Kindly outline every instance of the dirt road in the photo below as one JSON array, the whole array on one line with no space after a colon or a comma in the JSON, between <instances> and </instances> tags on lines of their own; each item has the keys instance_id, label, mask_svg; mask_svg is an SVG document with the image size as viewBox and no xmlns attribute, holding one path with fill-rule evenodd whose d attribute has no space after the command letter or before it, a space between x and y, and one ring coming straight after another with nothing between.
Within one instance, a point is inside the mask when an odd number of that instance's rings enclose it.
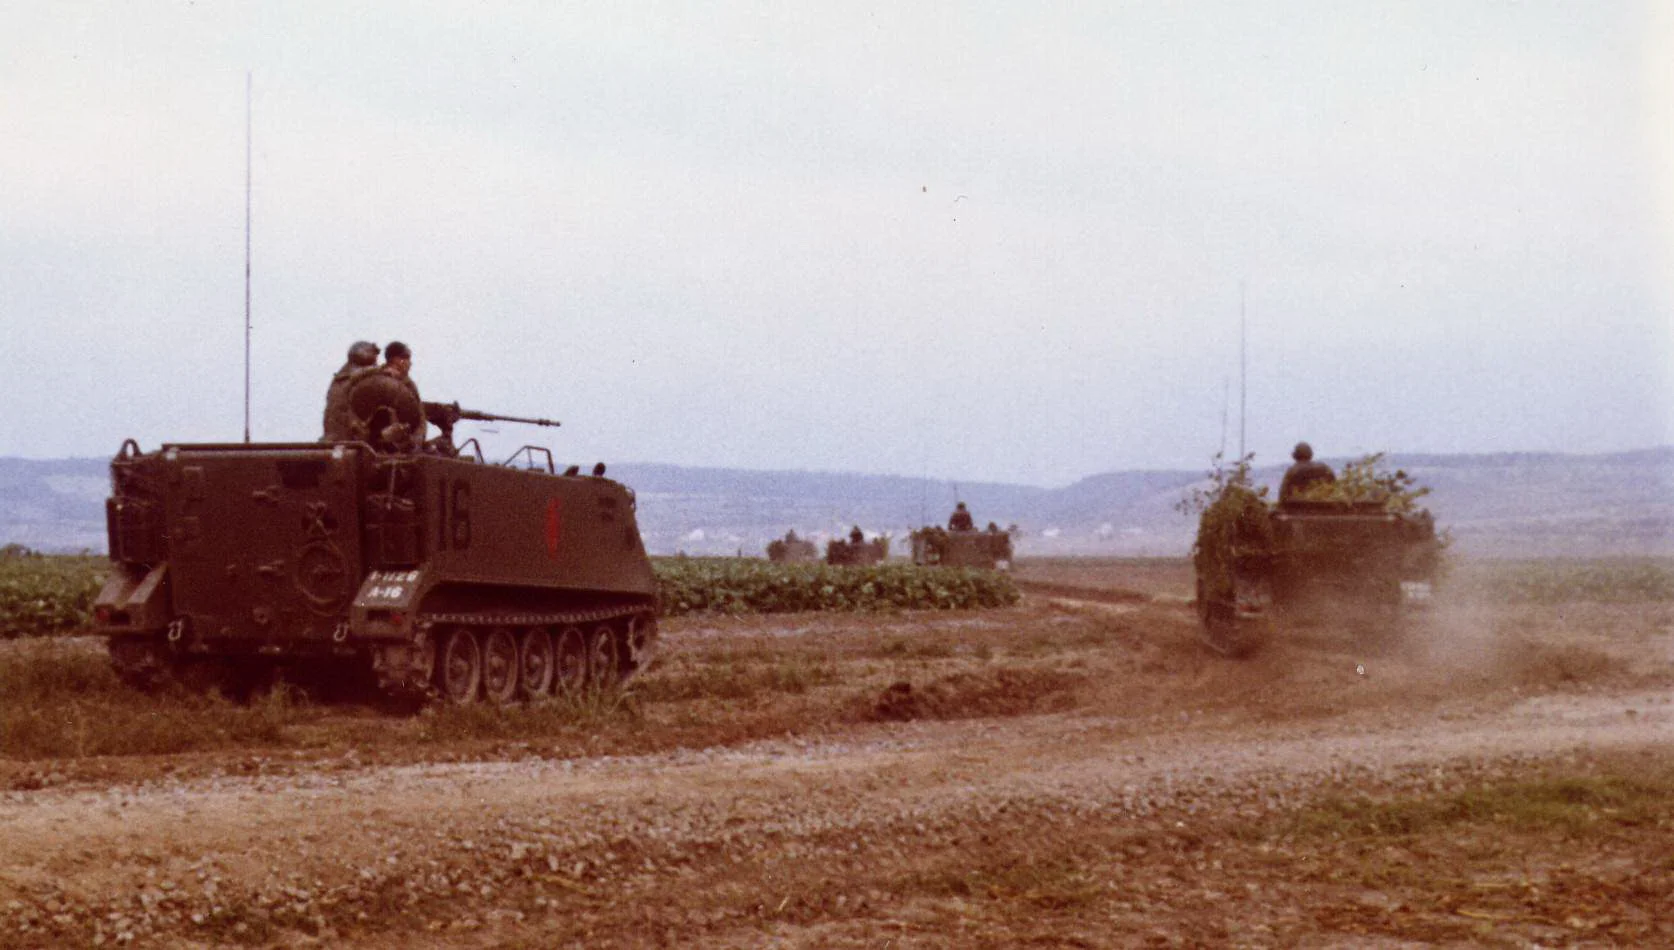
<instances>
[{"instance_id":1,"label":"dirt road","mask_svg":"<svg viewBox=\"0 0 1674 950\"><path fill-rule=\"evenodd\" d=\"M1489 649L1494 662L1462 663L1459 644L1372 654L1322 633L1243 665L1203 659L1188 643L1189 618L1177 604L1068 606L1035 600L999 623L963 615L899 620L967 641L973 619L1004 644L1010 623L1073 640L1082 630L1119 631L1052 659L1074 699L1025 712L897 722L839 721L780 738L633 755L551 758L534 749L480 761L368 765L312 753L278 775L162 777L118 784L82 783L0 795L0 944L220 944L370 946L718 945L1398 945L1398 940L1543 941L1670 939L1668 892L1622 896L1607 920L1449 906L1432 884L1326 867L1345 842L1286 821L1321 799L1434 800L1541 774L1662 774L1674 748L1674 698L1664 613L1590 610L1580 631L1557 619L1564 645L1514 663ZM1452 869L1465 893L1502 878L1553 889L1564 872L1598 880L1669 881L1670 823L1652 820L1632 843L1533 836L1516 866L1471 851ZM830 643L880 635L866 622L792 619L781 624L689 624L670 631L671 646L809 633ZM965 670L930 678L899 666L873 671L854 658L838 668L945 697ZM1469 823L1379 846L1447 862L1448 839L1482 830ZM1006 667L993 653L944 661ZM1504 625L1497 614L1461 618L1458 624Z\"/></svg>"}]
</instances>

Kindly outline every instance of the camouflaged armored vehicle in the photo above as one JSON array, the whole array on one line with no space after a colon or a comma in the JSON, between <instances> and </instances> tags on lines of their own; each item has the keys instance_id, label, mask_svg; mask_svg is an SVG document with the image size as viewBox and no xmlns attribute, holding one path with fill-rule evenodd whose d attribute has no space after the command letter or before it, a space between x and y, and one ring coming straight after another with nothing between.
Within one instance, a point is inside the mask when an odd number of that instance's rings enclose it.
<instances>
[{"instance_id":1,"label":"camouflaged armored vehicle","mask_svg":"<svg viewBox=\"0 0 1674 950\"><path fill-rule=\"evenodd\" d=\"M935 525L913 530L910 536L913 562L920 565L937 565L1006 570L1010 570L1013 553L1011 532L995 530L948 530Z\"/></svg>"},{"instance_id":2,"label":"camouflaged armored vehicle","mask_svg":"<svg viewBox=\"0 0 1674 950\"><path fill-rule=\"evenodd\" d=\"M1442 550L1431 515L1426 510L1399 511L1378 500L1351 501L1295 499L1274 505L1248 488L1233 487L1202 515L1194 556L1196 601L1204 642L1214 651L1227 656L1246 656L1262 646L1278 623L1331 622L1373 635L1394 633L1409 612L1429 604Z\"/></svg>"},{"instance_id":3,"label":"camouflaged armored vehicle","mask_svg":"<svg viewBox=\"0 0 1674 950\"><path fill-rule=\"evenodd\" d=\"M253 444L168 444L148 453L128 439L112 462L107 517L111 572L95 602L95 621L122 679L143 687L171 675L237 693L286 669L305 674L330 669L360 673L391 695L436 697L450 703L505 702L621 680L643 666L656 636L656 585L637 525L634 493L602 475L555 470L549 450L527 446L504 463L486 464L474 440L455 450L450 429L457 418L508 419L427 402L374 378L350 395L359 441ZM425 418L443 427L443 436L422 446Z\"/></svg>"},{"instance_id":4,"label":"camouflaged armored vehicle","mask_svg":"<svg viewBox=\"0 0 1674 950\"><path fill-rule=\"evenodd\" d=\"M767 546L766 551L769 560L774 563L814 563L819 559L818 550L813 542L797 537L795 530L790 530L785 538L772 540Z\"/></svg>"}]
</instances>

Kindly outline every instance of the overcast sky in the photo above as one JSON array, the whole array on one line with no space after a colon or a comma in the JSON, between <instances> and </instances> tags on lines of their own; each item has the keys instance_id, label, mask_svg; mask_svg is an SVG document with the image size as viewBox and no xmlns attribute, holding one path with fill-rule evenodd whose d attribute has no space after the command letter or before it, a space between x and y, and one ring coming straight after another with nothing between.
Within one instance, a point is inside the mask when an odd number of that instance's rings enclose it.
<instances>
[{"instance_id":1,"label":"overcast sky","mask_svg":"<svg viewBox=\"0 0 1674 950\"><path fill-rule=\"evenodd\" d=\"M258 441L317 438L324 386L355 338L409 342L425 398L565 421L557 432L502 426L487 439L496 452L535 440L563 459L858 471L1055 485L1114 468L1204 467L1218 447L1238 447L1240 285L1248 320L1247 447L1270 464L1305 437L1322 453L1631 449L1674 442L1674 19L1651 3L1177 3L347 4L331 3L7 4L0 29L0 456L109 455L121 441L235 440L242 437L246 72L253 74L253 430Z\"/></svg>"}]
</instances>

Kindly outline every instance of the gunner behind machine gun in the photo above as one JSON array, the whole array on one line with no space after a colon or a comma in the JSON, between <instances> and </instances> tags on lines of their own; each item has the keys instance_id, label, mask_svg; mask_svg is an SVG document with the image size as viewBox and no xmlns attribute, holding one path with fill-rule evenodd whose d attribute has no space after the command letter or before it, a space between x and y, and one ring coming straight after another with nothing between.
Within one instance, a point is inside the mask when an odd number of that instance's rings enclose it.
<instances>
[{"instance_id":1,"label":"gunner behind machine gun","mask_svg":"<svg viewBox=\"0 0 1674 950\"><path fill-rule=\"evenodd\" d=\"M459 454L452 435L457 421L512 422L551 427L561 425L557 421L541 418L521 417L461 408L458 403L423 402L410 374L412 356L410 348L396 340L384 348L386 363L375 368L363 365L372 361L362 350L377 350L373 344L358 342L350 352L350 363L334 377L326 412L325 441L367 442L378 453L403 454L418 452L454 458ZM426 425L434 425L440 434L427 439Z\"/></svg>"}]
</instances>

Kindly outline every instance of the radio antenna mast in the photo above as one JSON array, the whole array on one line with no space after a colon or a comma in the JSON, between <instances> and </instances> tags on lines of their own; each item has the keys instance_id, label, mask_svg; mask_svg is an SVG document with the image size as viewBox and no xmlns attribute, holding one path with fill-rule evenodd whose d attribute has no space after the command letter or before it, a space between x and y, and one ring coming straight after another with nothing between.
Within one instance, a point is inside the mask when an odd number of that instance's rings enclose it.
<instances>
[{"instance_id":1,"label":"radio antenna mast","mask_svg":"<svg viewBox=\"0 0 1674 950\"><path fill-rule=\"evenodd\" d=\"M1245 441L1246 429L1247 369L1247 328L1245 282L1241 279L1240 284L1240 416L1239 453L1240 463L1246 456L1246 445Z\"/></svg>"},{"instance_id":2,"label":"radio antenna mast","mask_svg":"<svg viewBox=\"0 0 1674 950\"><path fill-rule=\"evenodd\" d=\"M1230 379L1223 376L1223 398L1221 418L1220 445L1217 454L1223 457L1227 443Z\"/></svg>"},{"instance_id":3,"label":"radio antenna mast","mask_svg":"<svg viewBox=\"0 0 1674 950\"><path fill-rule=\"evenodd\" d=\"M246 97L247 116L246 139L246 191L244 300L244 443L251 443L250 410L251 354L251 172L252 135L251 100L252 74L247 70Z\"/></svg>"}]
</instances>

